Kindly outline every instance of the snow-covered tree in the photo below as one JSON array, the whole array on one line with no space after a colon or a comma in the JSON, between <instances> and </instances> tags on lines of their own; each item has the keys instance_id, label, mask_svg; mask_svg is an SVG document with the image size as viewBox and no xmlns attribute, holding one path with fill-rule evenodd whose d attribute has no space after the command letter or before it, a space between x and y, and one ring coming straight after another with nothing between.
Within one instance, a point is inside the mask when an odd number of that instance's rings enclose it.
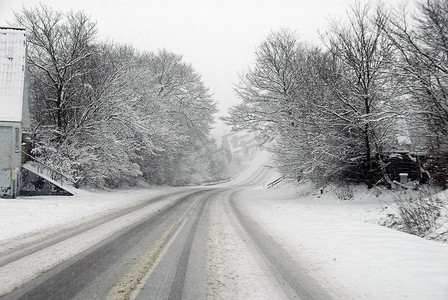
<instances>
[{"instance_id":1,"label":"snow-covered tree","mask_svg":"<svg viewBox=\"0 0 448 300\"><path fill-rule=\"evenodd\" d=\"M61 141L65 138L69 111L78 105L78 98L73 96L76 92L77 87L74 83L79 77L88 73L91 69L79 68L89 56L93 55L92 44L96 36L96 24L89 19L83 12L77 12L61 13L41 4L35 8L25 9L15 15L17 25L26 28L28 45L28 61L32 87L32 91L30 100L34 115L40 126L50 126L54 128L55 137Z\"/></svg>"},{"instance_id":2,"label":"snow-covered tree","mask_svg":"<svg viewBox=\"0 0 448 300\"><path fill-rule=\"evenodd\" d=\"M352 133L359 144L365 165L365 178L369 184L373 184L374 158L375 154L385 179L388 179L381 158L389 140L390 133L388 131L397 116L396 112L390 109L389 102L394 96L391 91L391 75L390 68L393 56L392 46L388 39L384 36L383 31L388 21L388 17L383 7L380 5L373 8L370 4L361 4L357 1L349 12L347 23L333 22L328 32L324 36L324 40L327 44L329 50L336 60L336 64L334 80L330 82L339 105L333 108L333 115L341 122L345 124L345 131Z\"/></svg>"},{"instance_id":3,"label":"snow-covered tree","mask_svg":"<svg viewBox=\"0 0 448 300\"><path fill-rule=\"evenodd\" d=\"M230 109L230 117L224 119L236 129L246 129L260 132L261 143L274 140L272 149L275 154L276 164L282 173L292 178L306 178L314 181L325 182L349 177L373 183L374 170L381 169L384 177L388 179L384 165L381 160L383 151L387 150L393 138L391 128L399 115L390 102L395 96L391 82L390 66L393 55L391 43L383 33L383 29L387 22L387 15L380 5L374 9L369 4L363 5L356 3L348 14L347 23L333 22L330 29L323 37L329 49L324 51L301 42L294 33L285 29L272 34L257 48L255 65L242 79L236 90L242 103Z\"/></svg>"},{"instance_id":4,"label":"snow-covered tree","mask_svg":"<svg viewBox=\"0 0 448 300\"><path fill-rule=\"evenodd\" d=\"M43 129L37 131L34 153L49 164L67 174L77 178L81 183L86 185L115 187L124 182L130 182L141 174L139 166L133 162L135 155L135 149L145 147L151 149L154 145L144 130L149 130L149 124L142 125L138 111L131 109L135 99L129 84L135 63L133 50L126 47L107 45L96 45L92 47L94 54L83 62L90 71L72 82L77 89L73 89L71 97L76 97L77 105L71 107L66 116L67 122L64 141L52 139L52 131Z\"/></svg>"},{"instance_id":5,"label":"snow-covered tree","mask_svg":"<svg viewBox=\"0 0 448 300\"><path fill-rule=\"evenodd\" d=\"M261 45L256 52L257 58L255 66L242 79L236 91L242 103L230 109L230 116L224 120L237 129L245 129L258 132L262 143L273 141L269 148L275 153L275 163L281 172L291 178L305 178L317 181L323 181L335 176L343 167L346 155L342 153L346 149L342 144L340 137L343 132L342 127L336 123L332 122L333 106L333 93L326 80L329 67L332 57L318 49L299 41L296 34L287 30L272 33Z\"/></svg>"},{"instance_id":6,"label":"snow-covered tree","mask_svg":"<svg viewBox=\"0 0 448 300\"><path fill-rule=\"evenodd\" d=\"M17 23L27 29L31 80L30 89L34 147L33 153L49 165L76 179L83 185L101 187L116 187L126 184L132 184L144 178L150 183L177 184L197 183L209 177L208 166L213 163L205 154L211 143L208 137L216 105L197 72L189 65L181 61L182 57L164 50L157 53L139 53L131 47L111 44L102 44L95 41L95 24L82 12L61 13L41 5L34 9L25 9L16 15Z\"/></svg>"},{"instance_id":7,"label":"snow-covered tree","mask_svg":"<svg viewBox=\"0 0 448 300\"><path fill-rule=\"evenodd\" d=\"M151 121L159 126L154 133L154 139L159 149L149 152L143 150L141 164L145 178L150 182L160 184L174 184L179 185L199 182L201 180L192 180L192 176L203 173L200 168L207 164L199 158L202 149L208 145L209 141L208 137L211 125L214 121L213 114L217 112L216 105L204 84L199 74L188 64L182 62L182 57L164 50L155 53L145 53L140 57L137 72L140 76L139 87L135 87L139 99L136 105Z\"/></svg>"},{"instance_id":8,"label":"snow-covered tree","mask_svg":"<svg viewBox=\"0 0 448 300\"><path fill-rule=\"evenodd\" d=\"M270 34L265 42L260 45L256 52L256 62L254 68L243 75L236 89L236 93L243 103L229 109L229 117L224 120L236 130L246 129L250 131L258 131L263 143L271 140L277 136L279 129L285 123L290 125L293 121L292 109L295 105L294 102L299 100L294 95L297 87L296 76L301 70L299 62L301 59L300 55L305 51L306 46L299 42L297 35L288 30L282 30Z\"/></svg>"},{"instance_id":9,"label":"snow-covered tree","mask_svg":"<svg viewBox=\"0 0 448 300\"><path fill-rule=\"evenodd\" d=\"M390 25L384 29L396 49L398 58L394 65L398 86L408 100L407 106L409 113L409 123L416 125L410 127L411 137L420 149L425 149L431 156L431 169L436 177L441 177L438 181L444 185L446 184L446 173L448 169L446 149L448 145L448 40L448 2L441 0L427 0L417 4L418 11L410 18L406 7L402 7L400 11L395 10Z\"/></svg>"}]
</instances>

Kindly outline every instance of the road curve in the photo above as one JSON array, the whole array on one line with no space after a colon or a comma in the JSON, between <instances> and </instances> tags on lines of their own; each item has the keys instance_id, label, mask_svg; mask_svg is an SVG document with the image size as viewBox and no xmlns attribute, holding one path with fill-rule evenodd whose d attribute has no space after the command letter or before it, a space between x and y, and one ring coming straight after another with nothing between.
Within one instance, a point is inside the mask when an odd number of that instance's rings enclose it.
<instances>
[{"instance_id":1,"label":"road curve","mask_svg":"<svg viewBox=\"0 0 448 300\"><path fill-rule=\"evenodd\" d=\"M284 299L331 299L330 295L301 269L299 264L272 236L268 235L263 227L239 206L239 191L252 186L262 185L272 172L270 168L260 168L248 179L235 185L190 188L147 200L132 207L75 228L70 228L41 240L25 243L22 249L12 250L0 259L0 275L16 264L22 268L27 260L42 253L54 251L60 247L74 247L79 242L78 237L89 234L94 235L98 228L113 228L116 220L129 219L129 224L74 255L44 269L36 276L11 291L0 291L1 299L215 299L232 298L236 299L259 298Z\"/></svg>"}]
</instances>

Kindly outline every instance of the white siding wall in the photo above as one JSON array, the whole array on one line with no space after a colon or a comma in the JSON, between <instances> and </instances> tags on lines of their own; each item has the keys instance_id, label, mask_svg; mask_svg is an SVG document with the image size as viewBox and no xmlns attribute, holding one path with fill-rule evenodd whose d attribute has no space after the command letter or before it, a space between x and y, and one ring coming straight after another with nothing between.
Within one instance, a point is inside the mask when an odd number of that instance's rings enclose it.
<instances>
[{"instance_id":1,"label":"white siding wall","mask_svg":"<svg viewBox=\"0 0 448 300\"><path fill-rule=\"evenodd\" d=\"M0 197L16 197L20 187L21 177L21 123L0 122ZM16 178L12 175L15 174Z\"/></svg>"},{"instance_id":2,"label":"white siding wall","mask_svg":"<svg viewBox=\"0 0 448 300\"><path fill-rule=\"evenodd\" d=\"M21 179L21 127L23 103L25 70L26 48L26 44L25 31L21 29L5 28L0 28L0 197L16 197L19 191Z\"/></svg>"},{"instance_id":3,"label":"white siding wall","mask_svg":"<svg viewBox=\"0 0 448 300\"><path fill-rule=\"evenodd\" d=\"M21 122L22 118L22 106L24 86L25 65L26 51L26 44L25 31L20 29L0 28L0 121L4 121Z\"/></svg>"}]
</instances>

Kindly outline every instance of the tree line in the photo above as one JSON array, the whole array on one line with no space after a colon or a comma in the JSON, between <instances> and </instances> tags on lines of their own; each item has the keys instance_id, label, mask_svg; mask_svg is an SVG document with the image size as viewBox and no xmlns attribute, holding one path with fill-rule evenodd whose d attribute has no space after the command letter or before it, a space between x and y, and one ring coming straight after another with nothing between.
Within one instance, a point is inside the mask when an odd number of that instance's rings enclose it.
<instances>
[{"instance_id":1,"label":"tree line","mask_svg":"<svg viewBox=\"0 0 448 300\"><path fill-rule=\"evenodd\" d=\"M217 110L215 102L198 73L178 55L162 49L156 53L139 51L127 45L99 42L97 38L97 25L83 12L60 12L43 5L33 8L25 8L15 15L16 25L26 28L28 48L29 94L31 117L31 130L32 154L50 166L64 173L85 186L114 188L124 185L132 185L142 181L152 184L185 185L219 178L226 163L226 154L219 150L209 134Z\"/></svg>"},{"instance_id":2,"label":"tree line","mask_svg":"<svg viewBox=\"0 0 448 300\"><path fill-rule=\"evenodd\" d=\"M259 142L269 148L274 154L275 164L284 175L295 180L307 179L320 184L350 180L366 182L370 186L382 182L390 185L392 181L386 169L388 157L396 150L424 151L428 158L426 168L436 182L445 185L447 180L448 80L448 2L443 0L427 0L416 5L416 11L410 11L405 5L397 8L382 4L355 2L348 11L345 21L331 21L327 31L321 34L324 47L315 46L300 40L297 33L286 28L272 33L257 47L255 66L243 74L235 90L242 102L229 110L229 116L223 119L235 129L245 129L258 133Z\"/></svg>"}]
</instances>

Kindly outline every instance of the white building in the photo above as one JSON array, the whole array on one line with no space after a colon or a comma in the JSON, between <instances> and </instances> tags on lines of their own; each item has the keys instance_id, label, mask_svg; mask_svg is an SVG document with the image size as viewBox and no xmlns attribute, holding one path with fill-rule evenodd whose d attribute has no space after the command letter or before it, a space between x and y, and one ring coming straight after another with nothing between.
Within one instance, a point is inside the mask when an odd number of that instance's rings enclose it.
<instances>
[{"instance_id":1,"label":"white building","mask_svg":"<svg viewBox=\"0 0 448 300\"><path fill-rule=\"evenodd\" d=\"M29 127L29 117L27 93L25 91L26 59L26 38L24 29L18 28L0 27L0 197L10 197L15 198L20 190L21 180L21 159L22 127Z\"/></svg>"}]
</instances>

